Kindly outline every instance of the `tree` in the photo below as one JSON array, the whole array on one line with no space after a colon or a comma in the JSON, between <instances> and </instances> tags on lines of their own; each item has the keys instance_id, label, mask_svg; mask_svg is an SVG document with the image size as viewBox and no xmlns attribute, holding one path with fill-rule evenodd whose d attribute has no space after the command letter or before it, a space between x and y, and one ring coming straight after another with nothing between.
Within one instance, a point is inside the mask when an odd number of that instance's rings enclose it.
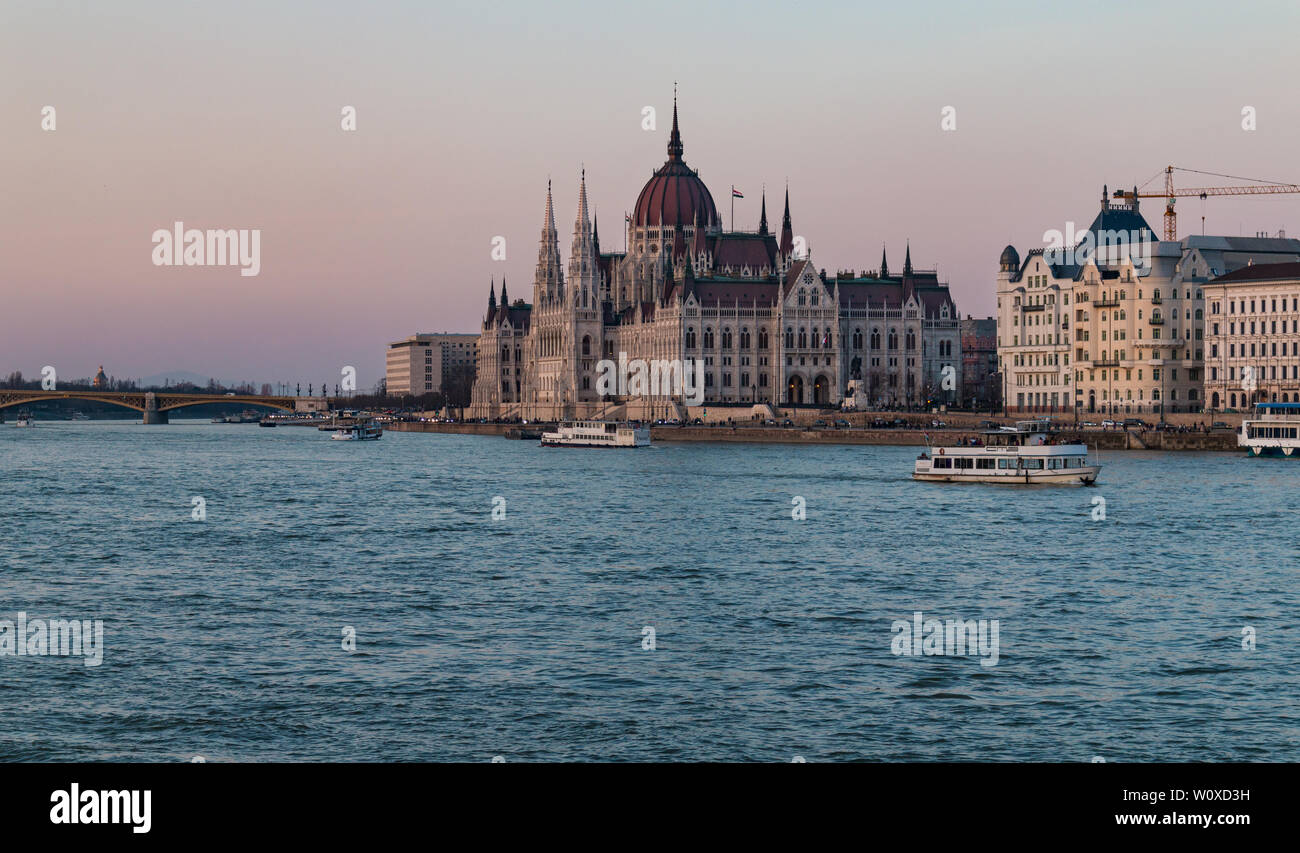
<instances>
[{"instance_id":1,"label":"tree","mask_svg":"<svg viewBox=\"0 0 1300 853\"><path fill-rule=\"evenodd\" d=\"M475 375L475 368L471 365L466 364L456 366L451 369L443 384L443 392L447 405L463 409L470 404Z\"/></svg>"}]
</instances>

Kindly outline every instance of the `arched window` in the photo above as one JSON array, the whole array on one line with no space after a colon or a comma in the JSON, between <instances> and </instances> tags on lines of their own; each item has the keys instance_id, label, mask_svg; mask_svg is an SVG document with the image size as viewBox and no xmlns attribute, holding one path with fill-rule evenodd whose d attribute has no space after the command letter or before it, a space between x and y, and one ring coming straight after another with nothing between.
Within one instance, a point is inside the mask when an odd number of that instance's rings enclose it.
<instances>
[{"instance_id":1,"label":"arched window","mask_svg":"<svg viewBox=\"0 0 1300 853\"><path fill-rule=\"evenodd\" d=\"M758 336L758 345L759 349L768 349L768 336L765 326L764 328L760 328Z\"/></svg>"},{"instance_id":2,"label":"arched window","mask_svg":"<svg viewBox=\"0 0 1300 853\"><path fill-rule=\"evenodd\" d=\"M910 351L915 349L915 335L912 330L908 330L906 334L906 349Z\"/></svg>"},{"instance_id":3,"label":"arched window","mask_svg":"<svg viewBox=\"0 0 1300 853\"><path fill-rule=\"evenodd\" d=\"M584 336L582 343L582 355L586 356L590 354L591 345L591 341L590 336Z\"/></svg>"},{"instance_id":4,"label":"arched window","mask_svg":"<svg viewBox=\"0 0 1300 853\"><path fill-rule=\"evenodd\" d=\"M714 334L711 327L706 327L704 331L703 339L703 345L705 349L713 349L715 344Z\"/></svg>"},{"instance_id":5,"label":"arched window","mask_svg":"<svg viewBox=\"0 0 1300 853\"><path fill-rule=\"evenodd\" d=\"M509 361L510 355L510 350L508 346L503 346L502 349L501 357L503 361Z\"/></svg>"},{"instance_id":6,"label":"arched window","mask_svg":"<svg viewBox=\"0 0 1300 853\"><path fill-rule=\"evenodd\" d=\"M879 350L881 347L881 336L878 328L873 328L870 335L870 349L875 350Z\"/></svg>"},{"instance_id":7,"label":"arched window","mask_svg":"<svg viewBox=\"0 0 1300 853\"><path fill-rule=\"evenodd\" d=\"M686 334L686 349L696 349L696 333L693 327L688 327Z\"/></svg>"},{"instance_id":8,"label":"arched window","mask_svg":"<svg viewBox=\"0 0 1300 853\"><path fill-rule=\"evenodd\" d=\"M852 337L852 345L854 350L861 350L863 347L863 336L861 328L856 328Z\"/></svg>"},{"instance_id":9,"label":"arched window","mask_svg":"<svg viewBox=\"0 0 1300 853\"><path fill-rule=\"evenodd\" d=\"M807 336L806 329L800 327L798 338L798 347L802 349L807 347Z\"/></svg>"},{"instance_id":10,"label":"arched window","mask_svg":"<svg viewBox=\"0 0 1300 853\"><path fill-rule=\"evenodd\" d=\"M785 347L788 349L794 349L794 335L792 327L788 327L785 331Z\"/></svg>"},{"instance_id":11,"label":"arched window","mask_svg":"<svg viewBox=\"0 0 1300 853\"><path fill-rule=\"evenodd\" d=\"M729 327L725 327L722 331L722 346L724 349L728 349L732 348L732 334Z\"/></svg>"},{"instance_id":12,"label":"arched window","mask_svg":"<svg viewBox=\"0 0 1300 853\"><path fill-rule=\"evenodd\" d=\"M749 349L751 344L750 331L746 328L742 328L740 335L740 347L743 349Z\"/></svg>"},{"instance_id":13,"label":"arched window","mask_svg":"<svg viewBox=\"0 0 1300 853\"><path fill-rule=\"evenodd\" d=\"M891 329L888 334L888 349L895 350L898 348L897 330Z\"/></svg>"}]
</instances>

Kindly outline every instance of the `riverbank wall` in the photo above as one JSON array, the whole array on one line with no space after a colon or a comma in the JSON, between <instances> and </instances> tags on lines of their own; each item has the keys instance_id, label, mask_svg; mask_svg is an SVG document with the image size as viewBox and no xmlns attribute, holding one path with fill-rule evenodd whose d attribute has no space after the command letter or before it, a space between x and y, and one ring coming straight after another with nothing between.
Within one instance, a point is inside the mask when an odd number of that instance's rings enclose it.
<instances>
[{"instance_id":1,"label":"riverbank wall","mask_svg":"<svg viewBox=\"0 0 1300 853\"><path fill-rule=\"evenodd\" d=\"M962 443L981 438L979 431L958 429L921 430L911 429L820 428L756 426L654 426L651 430L653 442L721 442L744 443L882 445L924 447L927 439L934 445ZM1144 450L1237 452L1236 435L1228 430L1208 433L1185 433L1153 431L1091 430L1074 432L1067 429L1059 433L1065 440L1082 442L1102 450ZM509 430L519 430L518 425L505 424L407 422L393 422L384 427L390 431L502 436Z\"/></svg>"}]
</instances>

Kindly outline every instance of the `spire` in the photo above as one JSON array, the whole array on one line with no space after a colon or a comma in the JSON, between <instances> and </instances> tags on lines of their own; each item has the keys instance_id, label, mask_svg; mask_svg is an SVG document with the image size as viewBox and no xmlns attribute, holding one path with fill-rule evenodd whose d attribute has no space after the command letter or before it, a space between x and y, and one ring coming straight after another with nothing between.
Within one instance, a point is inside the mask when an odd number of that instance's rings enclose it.
<instances>
[{"instance_id":1,"label":"spire","mask_svg":"<svg viewBox=\"0 0 1300 853\"><path fill-rule=\"evenodd\" d=\"M760 221L759 228L759 234L763 235L767 234L768 230L765 202L765 187L762 193L762 200Z\"/></svg>"},{"instance_id":2,"label":"spire","mask_svg":"<svg viewBox=\"0 0 1300 853\"><path fill-rule=\"evenodd\" d=\"M508 308L509 304L506 287L506 280L503 274L503 279L501 301L501 305Z\"/></svg>"},{"instance_id":3,"label":"spire","mask_svg":"<svg viewBox=\"0 0 1300 853\"><path fill-rule=\"evenodd\" d=\"M789 205L788 183L785 194L785 201L782 230L779 247L782 254L788 261L793 250L793 236Z\"/></svg>"},{"instance_id":4,"label":"spire","mask_svg":"<svg viewBox=\"0 0 1300 853\"><path fill-rule=\"evenodd\" d=\"M903 272L906 277L912 274L912 264L910 258L910 239L907 244L907 247Z\"/></svg>"},{"instance_id":5,"label":"spire","mask_svg":"<svg viewBox=\"0 0 1300 853\"><path fill-rule=\"evenodd\" d=\"M594 252L597 257L599 257L600 251L599 246L598 223L598 217L593 216L593 242Z\"/></svg>"},{"instance_id":6,"label":"spire","mask_svg":"<svg viewBox=\"0 0 1300 853\"><path fill-rule=\"evenodd\" d=\"M554 219L551 184L549 177L548 182L544 223L542 233L542 240L544 243L549 239L554 239L556 234Z\"/></svg>"},{"instance_id":7,"label":"spire","mask_svg":"<svg viewBox=\"0 0 1300 853\"><path fill-rule=\"evenodd\" d=\"M579 203L575 228L585 230L591 224L588 215L588 209L587 196L585 186L585 165L581 171L579 198Z\"/></svg>"},{"instance_id":8,"label":"spire","mask_svg":"<svg viewBox=\"0 0 1300 853\"><path fill-rule=\"evenodd\" d=\"M491 285L488 305L490 310L496 307L495 288L494 277L493 275Z\"/></svg>"},{"instance_id":9,"label":"spire","mask_svg":"<svg viewBox=\"0 0 1300 853\"><path fill-rule=\"evenodd\" d=\"M534 277L533 304L541 306L563 296L563 281L557 232L555 224L551 182L548 177L545 215L539 243L538 260Z\"/></svg>"},{"instance_id":10,"label":"spire","mask_svg":"<svg viewBox=\"0 0 1300 853\"><path fill-rule=\"evenodd\" d=\"M593 299L596 289L596 279L597 255L595 250L591 223L588 212L588 203L585 182L585 168L583 168L580 182L578 210L574 227L570 254L568 279L570 286L568 293L569 298L580 303L587 298L588 290Z\"/></svg>"},{"instance_id":11,"label":"spire","mask_svg":"<svg viewBox=\"0 0 1300 853\"><path fill-rule=\"evenodd\" d=\"M887 261L887 254L885 245L882 242L882 258L879 275L883 279L889 276Z\"/></svg>"},{"instance_id":12,"label":"spire","mask_svg":"<svg viewBox=\"0 0 1300 853\"><path fill-rule=\"evenodd\" d=\"M674 89L673 118L673 123L669 142L667 147L668 157L670 161L681 161L683 152L683 146L680 135L678 121L677 106L676 83Z\"/></svg>"}]
</instances>

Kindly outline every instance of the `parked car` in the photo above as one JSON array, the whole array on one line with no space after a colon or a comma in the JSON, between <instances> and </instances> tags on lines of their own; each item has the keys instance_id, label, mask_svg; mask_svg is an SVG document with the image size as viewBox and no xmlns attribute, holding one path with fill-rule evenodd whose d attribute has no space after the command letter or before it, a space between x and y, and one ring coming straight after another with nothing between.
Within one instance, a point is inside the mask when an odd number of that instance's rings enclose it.
<instances>
[{"instance_id":1,"label":"parked car","mask_svg":"<svg viewBox=\"0 0 1300 853\"><path fill-rule=\"evenodd\" d=\"M840 419L836 420L834 424L837 429L842 428L848 428L851 426L847 420Z\"/></svg>"},{"instance_id":2,"label":"parked car","mask_svg":"<svg viewBox=\"0 0 1300 853\"><path fill-rule=\"evenodd\" d=\"M1108 429L1120 427L1120 423L1114 420L1106 419L1101 422L1102 427Z\"/></svg>"},{"instance_id":3,"label":"parked car","mask_svg":"<svg viewBox=\"0 0 1300 853\"><path fill-rule=\"evenodd\" d=\"M813 426L821 428L828 426L827 422L823 419L819 419L814 422Z\"/></svg>"},{"instance_id":4,"label":"parked car","mask_svg":"<svg viewBox=\"0 0 1300 853\"><path fill-rule=\"evenodd\" d=\"M1094 422L1084 422L1079 425L1084 428L1097 428L1098 424Z\"/></svg>"},{"instance_id":5,"label":"parked car","mask_svg":"<svg viewBox=\"0 0 1300 853\"><path fill-rule=\"evenodd\" d=\"M1211 430L1231 430L1233 429L1227 422L1217 421L1211 424Z\"/></svg>"}]
</instances>

